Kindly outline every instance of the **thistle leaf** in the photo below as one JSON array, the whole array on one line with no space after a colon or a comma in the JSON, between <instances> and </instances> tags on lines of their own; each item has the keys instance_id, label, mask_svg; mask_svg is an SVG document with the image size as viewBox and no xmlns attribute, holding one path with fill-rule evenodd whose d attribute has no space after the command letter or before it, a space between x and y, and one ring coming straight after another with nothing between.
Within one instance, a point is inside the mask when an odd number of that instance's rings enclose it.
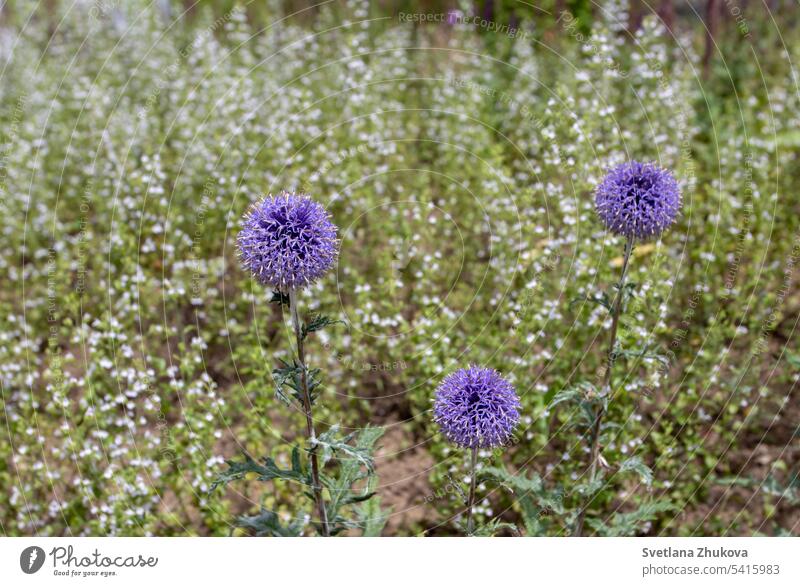
<instances>
[{"instance_id":1,"label":"thistle leaf","mask_svg":"<svg viewBox=\"0 0 800 586\"><path fill-rule=\"evenodd\" d=\"M263 507L258 514L251 516L244 515L237 518L235 526L248 530L255 536L286 537L295 537L301 534L303 527L303 523L297 520L293 521L286 526L281 525L279 515Z\"/></svg>"},{"instance_id":2,"label":"thistle leaf","mask_svg":"<svg viewBox=\"0 0 800 586\"><path fill-rule=\"evenodd\" d=\"M310 333L320 331L326 327L337 324L337 323L346 325L345 321L333 319L324 315L318 315L313 317L309 323L302 326L301 336L304 340Z\"/></svg>"},{"instance_id":3,"label":"thistle leaf","mask_svg":"<svg viewBox=\"0 0 800 586\"><path fill-rule=\"evenodd\" d=\"M620 473L631 471L636 472L640 477L643 483L651 486L653 479L653 473L650 467L645 464L639 456L633 456L622 463L619 469Z\"/></svg>"},{"instance_id":4,"label":"thistle leaf","mask_svg":"<svg viewBox=\"0 0 800 586\"><path fill-rule=\"evenodd\" d=\"M583 397L583 393L575 387L561 390L555 395L549 405L551 409L561 403L572 402L579 402Z\"/></svg>"},{"instance_id":5,"label":"thistle leaf","mask_svg":"<svg viewBox=\"0 0 800 586\"><path fill-rule=\"evenodd\" d=\"M336 439L339 427L335 426L318 438L318 443L323 446L323 451L328 450L330 458L337 453L347 454L345 458L337 458L339 464L337 477L322 474L321 479L330 494L330 499L327 504L328 516L333 525L339 525L347 529L360 527L360 522L346 519L340 514L344 506L366 502L375 495L373 478L374 470L372 454L376 443L383 433L383 428L371 427L364 428L358 433L349 434L344 438ZM345 449L341 444L347 445Z\"/></svg>"},{"instance_id":6,"label":"thistle leaf","mask_svg":"<svg viewBox=\"0 0 800 586\"><path fill-rule=\"evenodd\" d=\"M598 519L587 519L587 524L593 528L598 535L612 537L629 536L633 536L640 533L644 524L656 518L659 513L671 511L676 508L673 504L663 500L653 500L642 505L637 509L631 512L625 513L616 513L611 518L610 523L606 523Z\"/></svg>"},{"instance_id":7,"label":"thistle leaf","mask_svg":"<svg viewBox=\"0 0 800 586\"><path fill-rule=\"evenodd\" d=\"M313 405L318 395L317 391L321 385L321 381L319 377L320 369L309 369L296 360L292 360L291 363L281 360L281 367L275 368L272 372L272 376L276 386L276 398L288 405L291 403L289 397L293 397L301 406L303 403L302 376L305 368L306 378L306 384L308 388L312 405Z\"/></svg>"},{"instance_id":8,"label":"thistle leaf","mask_svg":"<svg viewBox=\"0 0 800 586\"><path fill-rule=\"evenodd\" d=\"M383 509L381 506L381 498L377 496L369 499L360 506L357 511L358 520L359 524L362 528L362 535L366 537L379 537L388 519L391 509ZM374 476L370 478L368 489L374 494L374 489L377 482Z\"/></svg>"},{"instance_id":9,"label":"thistle leaf","mask_svg":"<svg viewBox=\"0 0 800 586\"><path fill-rule=\"evenodd\" d=\"M326 463L330 459L332 455L344 454L355 460L366 468L370 474L374 471L374 464L370 447L361 447L349 444L355 434L350 434L343 437L338 437L339 425L334 425L330 429L319 436L312 441L312 447L321 447L323 451L323 459Z\"/></svg>"},{"instance_id":10,"label":"thistle leaf","mask_svg":"<svg viewBox=\"0 0 800 586\"><path fill-rule=\"evenodd\" d=\"M551 513L562 516L565 512L563 500L565 495L560 487L551 490L546 488L539 474L533 473L530 478L523 475L514 475L504 468L500 467L490 467L480 472L479 479L492 479L509 490L513 493L520 507L527 535L538 535L542 533L542 518Z\"/></svg>"},{"instance_id":11,"label":"thistle leaf","mask_svg":"<svg viewBox=\"0 0 800 586\"><path fill-rule=\"evenodd\" d=\"M227 460L228 469L218 475L210 488L211 493L217 488L243 478L251 472L257 475L256 480L264 482L276 479L292 480L308 486L311 486L311 479L300 463L298 447L294 447L292 458L292 470L280 469L272 458L266 457L262 458L261 463L255 461L249 455L244 454L244 461Z\"/></svg>"},{"instance_id":12,"label":"thistle leaf","mask_svg":"<svg viewBox=\"0 0 800 586\"><path fill-rule=\"evenodd\" d=\"M471 535L477 537L493 537L502 530L506 530L515 535L519 535L519 531L515 525L506 522L502 522L497 519L493 519L488 522L475 528Z\"/></svg>"}]
</instances>

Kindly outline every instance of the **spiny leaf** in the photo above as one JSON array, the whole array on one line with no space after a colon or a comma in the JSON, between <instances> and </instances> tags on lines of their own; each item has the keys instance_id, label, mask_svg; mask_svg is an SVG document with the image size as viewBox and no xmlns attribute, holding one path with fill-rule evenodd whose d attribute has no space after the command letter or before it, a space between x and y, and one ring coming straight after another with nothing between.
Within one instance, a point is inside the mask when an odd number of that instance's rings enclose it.
<instances>
[{"instance_id":1,"label":"spiny leaf","mask_svg":"<svg viewBox=\"0 0 800 586\"><path fill-rule=\"evenodd\" d=\"M531 479L521 475L514 475L504 468L498 467L489 467L479 472L478 478L490 478L511 489L516 492L537 492L541 490L543 486L542 479L537 473L533 473Z\"/></svg>"},{"instance_id":2,"label":"spiny leaf","mask_svg":"<svg viewBox=\"0 0 800 586\"><path fill-rule=\"evenodd\" d=\"M502 467L489 467L481 472L479 478L489 478L496 481L513 492L521 510L526 529L529 535L537 535L541 532L541 517L551 512L557 515L563 515L565 511L563 500L563 490L559 487L549 491L540 476L534 472L530 478L523 475L514 475Z\"/></svg>"},{"instance_id":3,"label":"spiny leaf","mask_svg":"<svg viewBox=\"0 0 800 586\"><path fill-rule=\"evenodd\" d=\"M312 405L313 405L318 395L317 390L321 385L321 381L319 377L320 369L309 369L305 367L298 361L293 359L291 363L280 360L282 366L273 370L272 376L276 386L276 397L287 405L290 404L289 396L284 392L288 389L291 395L299 404L303 405L302 376L305 369L306 375L306 384L308 388Z\"/></svg>"},{"instance_id":4,"label":"spiny leaf","mask_svg":"<svg viewBox=\"0 0 800 586\"><path fill-rule=\"evenodd\" d=\"M322 330L324 328L338 323L346 325L344 321L333 319L324 315L318 315L313 317L308 324L303 324L301 335L304 340L308 335L310 333Z\"/></svg>"},{"instance_id":5,"label":"spiny leaf","mask_svg":"<svg viewBox=\"0 0 800 586\"><path fill-rule=\"evenodd\" d=\"M619 468L619 472L622 473L629 471L636 472L644 483L648 485L652 484L653 478L653 473L649 466L646 465L639 456L633 456L622 463Z\"/></svg>"},{"instance_id":6,"label":"spiny leaf","mask_svg":"<svg viewBox=\"0 0 800 586\"><path fill-rule=\"evenodd\" d=\"M263 507L257 515L249 516L244 515L237 518L236 523L237 527L249 530L256 536L289 537L295 537L301 534L303 527L303 522L295 520L291 522L286 526L281 525L279 515Z\"/></svg>"},{"instance_id":7,"label":"spiny leaf","mask_svg":"<svg viewBox=\"0 0 800 586\"><path fill-rule=\"evenodd\" d=\"M575 387L561 390L555 395L549 405L550 409L561 403L570 402L577 402L583 398L583 393Z\"/></svg>"},{"instance_id":8,"label":"spiny leaf","mask_svg":"<svg viewBox=\"0 0 800 586\"><path fill-rule=\"evenodd\" d=\"M292 458L292 470L280 469L271 457L263 457L260 464L244 453L244 461L227 460L228 469L218 475L217 479L212 484L209 491L213 491L220 486L224 486L233 481L242 479L251 472L258 475L256 479L263 482L278 479L292 480L307 485L311 484L310 479L302 467L299 458L298 448L294 447Z\"/></svg>"},{"instance_id":9,"label":"spiny leaf","mask_svg":"<svg viewBox=\"0 0 800 586\"><path fill-rule=\"evenodd\" d=\"M571 402L576 404L579 410L579 418L570 424L572 425L582 425L588 427L593 425L596 417L597 405L607 410L608 402L608 394L599 392L594 385L588 382L583 382L571 387L560 391L554 395L548 406L550 409L561 403Z\"/></svg>"},{"instance_id":10,"label":"spiny leaf","mask_svg":"<svg viewBox=\"0 0 800 586\"><path fill-rule=\"evenodd\" d=\"M493 537L502 530L507 530L515 535L519 535L519 531L515 525L506 522L502 522L497 519L493 519L488 522L475 528L471 535L477 537Z\"/></svg>"},{"instance_id":11,"label":"spiny leaf","mask_svg":"<svg viewBox=\"0 0 800 586\"><path fill-rule=\"evenodd\" d=\"M670 362L666 356L648 352L649 348L645 347L642 351L635 351L619 349L614 353L618 356L623 356L627 358L652 359L656 360L665 366L669 366Z\"/></svg>"},{"instance_id":12,"label":"spiny leaf","mask_svg":"<svg viewBox=\"0 0 800 586\"><path fill-rule=\"evenodd\" d=\"M312 447L322 447L323 451L323 459L326 463L330 458L332 454L342 453L354 459L366 468L370 474L373 472L374 466L371 449L348 444L356 434L353 433L343 437L338 437L339 425L334 425L327 431L312 441Z\"/></svg>"},{"instance_id":13,"label":"spiny leaf","mask_svg":"<svg viewBox=\"0 0 800 586\"><path fill-rule=\"evenodd\" d=\"M604 484L603 475L603 468L598 466L599 471L594 481L588 481L577 485L574 489L577 494L583 495L586 497L591 497L603 488Z\"/></svg>"},{"instance_id":14,"label":"spiny leaf","mask_svg":"<svg viewBox=\"0 0 800 586\"><path fill-rule=\"evenodd\" d=\"M302 366L299 362L294 360L290 363L280 359L282 367L273 369L272 374L273 380L276 386L276 398L290 406L289 396L285 393L285 389L291 389L291 395L302 404Z\"/></svg>"},{"instance_id":15,"label":"spiny leaf","mask_svg":"<svg viewBox=\"0 0 800 586\"><path fill-rule=\"evenodd\" d=\"M329 519L343 519L337 522L343 523L347 528L358 527L358 522L344 520L339 512L343 507L370 499L374 494L374 485L371 481L374 472L372 463L375 444L384 432L383 428L367 427L356 433L347 435L347 444L349 451L339 448L337 450L347 453L349 457L338 460L339 464L338 475L334 477L323 473L321 479L331 496L330 500L327 505ZM358 487L363 479L367 479L366 486ZM353 457L353 453L357 453L359 457Z\"/></svg>"}]
</instances>

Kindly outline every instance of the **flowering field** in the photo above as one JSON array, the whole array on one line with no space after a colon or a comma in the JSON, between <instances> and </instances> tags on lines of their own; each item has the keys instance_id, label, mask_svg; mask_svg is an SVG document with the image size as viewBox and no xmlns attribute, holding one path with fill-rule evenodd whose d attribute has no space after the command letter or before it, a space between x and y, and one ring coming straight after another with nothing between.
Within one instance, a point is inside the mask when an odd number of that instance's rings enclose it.
<instances>
[{"instance_id":1,"label":"flowering field","mask_svg":"<svg viewBox=\"0 0 800 586\"><path fill-rule=\"evenodd\" d=\"M27 0L0 11L0 228L3 232L0 359L0 528L4 535L800 535L800 346L796 329L800 315L800 95L795 62L800 56L798 26L780 16L735 19L706 60L700 15L683 15L671 29L649 12L632 30L626 2L602 2L590 19L546 1L534 18L502 13L476 18L473 5L387 12L373 3L348 0L288 12L282 2L202 4L129 2L54 2L50 12Z\"/></svg>"}]
</instances>

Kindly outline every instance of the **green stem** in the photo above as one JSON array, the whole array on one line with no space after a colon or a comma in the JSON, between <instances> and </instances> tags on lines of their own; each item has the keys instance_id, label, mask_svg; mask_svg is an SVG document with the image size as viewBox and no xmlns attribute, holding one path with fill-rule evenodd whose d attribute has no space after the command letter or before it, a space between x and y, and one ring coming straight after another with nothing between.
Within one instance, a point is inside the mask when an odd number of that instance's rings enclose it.
<instances>
[{"instance_id":1,"label":"green stem","mask_svg":"<svg viewBox=\"0 0 800 586\"><path fill-rule=\"evenodd\" d=\"M472 535L474 531L474 525L473 512L476 488L476 477L477 455L477 447L472 447L471 452L470 481L470 487L467 505L467 532L468 536Z\"/></svg>"},{"instance_id":2,"label":"green stem","mask_svg":"<svg viewBox=\"0 0 800 586\"><path fill-rule=\"evenodd\" d=\"M589 487L596 481L598 464L600 456L600 440L602 421L605 414L605 409L602 403L603 398L610 397L611 393L610 385L613 365L615 361L615 355L614 350L616 343L619 320L621 314L624 289L630 257L632 253L634 242L633 238L628 238L626 242L621 275L617 285L617 290L612 307L612 323L609 338L609 344L602 386L600 393L601 402L596 411L591 431L590 448L589 481ZM578 513L574 535L581 536L583 531L586 510L591 502L589 498Z\"/></svg>"},{"instance_id":3,"label":"green stem","mask_svg":"<svg viewBox=\"0 0 800 586\"><path fill-rule=\"evenodd\" d=\"M290 308L296 339L298 358L301 369L301 381L303 400L303 408L306 420L306 432L310 443L309 456L311 464L312 488L320 519L321 533L326 537L330 535L326 509L322 491L322 485L320 481L319 465L317 453L316 436L312 414L311 396L308 387L303 338L298 311L296 290L290 289L288 293Z\"/></svg>"}]
</instances>

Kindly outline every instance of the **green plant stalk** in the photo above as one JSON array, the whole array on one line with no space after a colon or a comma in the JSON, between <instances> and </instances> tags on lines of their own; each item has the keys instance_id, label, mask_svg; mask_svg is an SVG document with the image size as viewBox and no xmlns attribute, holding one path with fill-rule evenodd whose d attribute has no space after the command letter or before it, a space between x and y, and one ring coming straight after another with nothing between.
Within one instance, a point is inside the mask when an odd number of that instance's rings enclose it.
<instances>
[{"instance_id":1,"label":"green plant stalk","mask_svg":"<svg viewBox=\"0 0 800 586\"><path fill-rule=\"evenodd\" d=\"M290 288L288 295L293 326L295 330L298 358L301 368L301 380L303 400L303 408L306 420L306 432L310 443L309 456L311 466L312 488L319 515L322 536L328 537L330 533L320 477L316 441L316 434L313 421L312 412L311 398L308 386L304 350L303 334L301 328L297 304L297 291Z\"/></svg>"},{"instance_id":2,"label":"green plant stalk","mask_svg":"<svg viewBox=\"0 0 800 586\"><path fill-rule=\"evenodd\" d=\"M471 452L470 481L470 487L467 505L467 533L470 537L474 531L474 525L473 512L476 488L476 477L477 455L477 447L472 447Z\"/></svg>"},{"instance_id":3,"label":"green plant stalk","mask_svg":"<svg viewBox=\"0 0 800 586\"><path fill-rule=\"evenodd\" d=\"M633 238L628 238L626 242L621 275L617 285L617 291L612 307L612 323L609 338L609 344L607 356L607 362L600 395L601 399L607 395L610 399L611 391L610 387L612 370L615 359L614 349L616 342L618 328L622 307L623 293L630 257L632 253L634 242ZM602 422L605 412L602 402L597 409L591 431L590 447L589 480L589 486L596 480L598 463L600 456L600 438ZM592 499L590 498L581 508L577 517L574 536L582 536L586 511Z\"/></svg>"}]
</instances>

